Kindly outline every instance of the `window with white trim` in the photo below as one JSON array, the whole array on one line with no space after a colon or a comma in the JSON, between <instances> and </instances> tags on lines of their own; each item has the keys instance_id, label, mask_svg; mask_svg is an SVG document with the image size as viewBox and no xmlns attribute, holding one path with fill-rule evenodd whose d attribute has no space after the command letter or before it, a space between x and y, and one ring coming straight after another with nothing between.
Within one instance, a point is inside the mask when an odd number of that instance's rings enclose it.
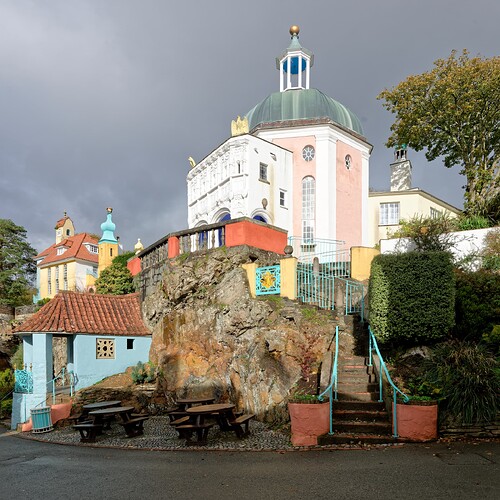
<instances>
[{"instance_id":1,"label":"window with white trim","mask_svg":"<svg viewBox=\"0 0 500 500\"><path fill-rule=\"evenodd\" d=\"M430 207L430 217L433 219L437 219L441 217L442 215L442 211L435 209L437 208Z\"/></svg>"},{"instance_id":2,"label":"window with white trim","mask_svg":"<svg viewBox=\"0 0 500 500\"><path fill-rule=\"evenodd\" d=\"M315 215L315 179L311 176L303 177L302 184L302 238L304 242L311 243L314 241Z\"/></svg>"},{"instance_id":3,"label":"window with white trim","mask_svg":"<svg viewBox=\"0 0 500 500\"><path fill-rule=\"evenodd\" d=\"M51 272L51 268L48 268L47 271L47 276L48 290L48 294L51 294L52 292Z\"/></svg>"},{"instance_id":4,"label":"window with white trim","mask_svg":"<svg viewBox=\"0 0 500 500\"><path fill-rule=\"evenodd\" d=\"M379 220L379 225L395 225L399 224L400 220L400 202L393 202L389 203L380 203Z\"/></svg>"},{"instance_id":5,"label":"window with white trim","mask_svg":"<svg viewBox=\"0 0 500 500\"><path fill-rule=\"evenodd\" d=\"M67 264L64 264L63 269L63 284L64 290L68 290L68 273Z\"/></svg>"},{"instance_id":6,"label":"window with white trim","mask_svg":"<svg viewBox=\"0 0 500 500\"><path fill-rule=\"evenodd\" d=\"M280 189L279 196L279 201L280 207L286 207L286 191Z\"/></svg>"},{"instance_id":7,"label":"window with white trim","mask_svg":"<svg viewBox=\"0 0 500 500\"><path fill-rule=\"evenodd\" d=\"M268 182L268 165L264 164L265 163L260 163L259 170L259 180Z\"/></svg>"},{"instance_id":8,"label":"window with white trim","mask_svg":"<svg viewBox=\"0 0 500 500\"><path fill-rule=\"evenodd\" d=\"M59 291L59 269L58 265L55 269L55 293L57 294Z\"/></svg>"}]
</instances>

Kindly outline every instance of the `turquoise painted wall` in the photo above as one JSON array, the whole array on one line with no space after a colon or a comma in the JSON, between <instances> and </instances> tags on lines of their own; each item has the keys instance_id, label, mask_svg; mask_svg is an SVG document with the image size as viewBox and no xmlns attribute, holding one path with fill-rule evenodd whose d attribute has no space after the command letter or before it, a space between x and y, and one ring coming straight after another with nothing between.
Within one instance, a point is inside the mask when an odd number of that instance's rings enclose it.
<instances>
[{"instance_id":1,"label":"turquoise painted wall","mask_svg":"<svg viewBox=\"0 0 500 500\"><path fill-rule=\"evenodd\" d=\"M74 365L73 369L78 378L77 389L81 389L97 382L108 376L123 372L130 366L136 365L138 361L145 362L149 361L149 352L151 344L151 337L134 337L82 335L74 335L73 356ZM96 338L114 339L115 343L115 359L96 359ZM127 349L127 339L133 339L133 349Z\"/></svg>"}]
</instances>

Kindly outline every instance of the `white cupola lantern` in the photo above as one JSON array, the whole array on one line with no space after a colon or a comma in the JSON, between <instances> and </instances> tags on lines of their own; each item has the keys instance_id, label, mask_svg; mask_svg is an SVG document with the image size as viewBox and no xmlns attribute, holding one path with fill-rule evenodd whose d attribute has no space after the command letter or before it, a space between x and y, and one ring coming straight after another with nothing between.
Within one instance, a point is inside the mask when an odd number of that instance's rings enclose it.
<instances>
[{"instance_id":1,"label":"white cupola lantern","mask_svg":"<svg viewBox=\"0 0 500 500\"><path fill-rule=\"evenodd\" d=\"M314 59L313 53L301 46L298 39L300 30L298 26L295 25L290 27L290 32L292 40L288 48L280 57L276 58L276 64L277 68L280 72L280 93L292 89L310 89L310 69L313 65Z\"/></svg>"}]
</instances>

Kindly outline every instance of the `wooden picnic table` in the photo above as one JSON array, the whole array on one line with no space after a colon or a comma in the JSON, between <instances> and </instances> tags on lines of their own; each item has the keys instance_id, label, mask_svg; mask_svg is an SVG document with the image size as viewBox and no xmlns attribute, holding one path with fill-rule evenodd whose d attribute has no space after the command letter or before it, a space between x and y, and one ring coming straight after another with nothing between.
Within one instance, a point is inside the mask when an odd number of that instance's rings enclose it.
<instances>
[{"instance_id":1,"label":"wooden picnic table","mask_svg":"<svg viewBox=\"0 0 500 500\"><path fill-rule=\"evenodd\" d=\"M169 410L166 413L169 417L171 423L176 421L187 415L186 410L191 407L198 405L204 405L212 403L215 401L215 397L205 397L203 398L185 398L176 400L176 407Z\"/></svg>"},{"instance_id":2,"label":"wooden picnic table","mask_svg":"<svg viewBox=\"0 0 500 500\"><path fill-rule=\"evenodd\" d=\"M241 415L234 412L235 405L230 403L221 403L219 404L210 404L188 408L186 412L190 419L190 425L193 430L208 428L205 437L205 442L201 442L200 437L197 444L205 444L209 429L213 424L209 428L205 421L205 417L214 417L222 432L223 431L234 431L238 438L242 438L249 434L249 422L255 415L253 414ZM185 427L181 425L176 428L181 430ZM188 426L185 430L189 430ZM191 439L188 436L188 441Z\"/></svg>"},{"instance_id":3,"label":"wooden picnic table","mask_svg":"<svg viewBox=\"0 0 500 500\"><path fill-rule=\"evenodd\" d=\"M88 415L90 411L107 408L113 407L117 407L121 405L121 401L116 400L114 401L105 401L86 404L82 406L82 413L80 419L82 420Z\"/></svg>"},{"instance_id":4,"label":"wooden picnic table","mask_svg":"<svg viewBox=\"0 0 500 500\"><path fill-rule=\"evenodd\" d=\"M119 415L121 422L117 422L123 426L128 437L134 437L143 434L143 424L149 417L145 415L143 416L133 416L134 408L135 407L130 406L126 407L114 407L95 410L90 412L89 415L94 418L94 424L97 426L102 426L106 418L112 415Z\"/></svg>"}]
</instances>

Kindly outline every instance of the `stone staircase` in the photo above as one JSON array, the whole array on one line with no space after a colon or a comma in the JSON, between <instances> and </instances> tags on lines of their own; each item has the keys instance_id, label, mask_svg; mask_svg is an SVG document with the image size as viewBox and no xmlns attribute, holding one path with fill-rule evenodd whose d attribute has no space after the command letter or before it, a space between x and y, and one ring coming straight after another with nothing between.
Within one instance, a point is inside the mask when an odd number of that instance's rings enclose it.
<instances>
[{"instance_id":1,"label":"stone staircase","mask_svg":"<svg viewBox=\"0 0 500 500\"><path fill-rule=\"evenodd\" d=\"M367 366L367 358L359 353L365 350L365 346L363 330L353 324L351 328L347 328L340 334L339 345L338 390L338 401L333 401L333 435L328 434L318 437L318 444L322 445L335 444L378 444L394 442L390 420L384 402L378 402L379 396L379 384L373 367Z\"/></svg>"}]
</instances>

